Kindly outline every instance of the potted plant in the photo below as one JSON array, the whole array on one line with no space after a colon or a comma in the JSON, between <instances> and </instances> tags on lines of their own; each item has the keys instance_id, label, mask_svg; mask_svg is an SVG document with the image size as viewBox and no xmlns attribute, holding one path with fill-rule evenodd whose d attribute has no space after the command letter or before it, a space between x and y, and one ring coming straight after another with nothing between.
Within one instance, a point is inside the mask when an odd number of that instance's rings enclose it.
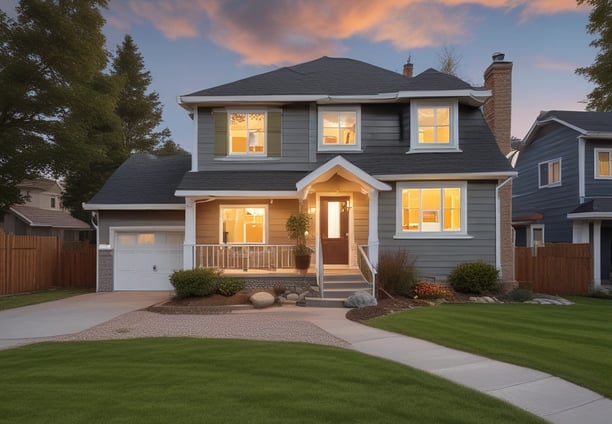
<instances>
[{"instance_id":1,"label":"potted plant","mask_svg":"<svg viewBox=\"0 0 612 424\"><path fill-rule=\"evenodd\" d=\"M305 271L309 268L311 259L312 249L306 245L306 238L311 226L310 216L306 213L302 212L298 212L290 215L286 223L286 228L288 236L291 240L295 240L296 244L294 248L295 263L296 269Z\"/></svg>"}]
</instances>

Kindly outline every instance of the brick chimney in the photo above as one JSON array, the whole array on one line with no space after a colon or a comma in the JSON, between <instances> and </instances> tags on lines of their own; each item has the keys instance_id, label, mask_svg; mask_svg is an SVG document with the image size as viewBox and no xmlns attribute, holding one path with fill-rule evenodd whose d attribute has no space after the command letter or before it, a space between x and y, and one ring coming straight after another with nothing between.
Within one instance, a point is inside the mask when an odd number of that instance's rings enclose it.
<instances>
[{"instance_id":1,"label":"brick chimney","mask_svg":"<svg viewBox=\"0 0 612 424\"><path fill-rule=\"evenodd\" d=\"M403 69L403 74L404 76L409 78L413 77L413 65L410 58L408 58L407 62L404 64Z\"/></svg>"},{"instance_id":2,"label":"brick chimney","mask_svg":"<svg viewBox=\"0 0 612 424\"><path fill-rule=\"evenodd\" d=\"M511 151L511 116L512 94L512 62L504 60L505 54L497 52L492 55L492 62L484 73L484 84L492 93L492 97L488 99L484 105L484 116L494 135L501 151L506 155Z\"/></svg>"}]
</instances>

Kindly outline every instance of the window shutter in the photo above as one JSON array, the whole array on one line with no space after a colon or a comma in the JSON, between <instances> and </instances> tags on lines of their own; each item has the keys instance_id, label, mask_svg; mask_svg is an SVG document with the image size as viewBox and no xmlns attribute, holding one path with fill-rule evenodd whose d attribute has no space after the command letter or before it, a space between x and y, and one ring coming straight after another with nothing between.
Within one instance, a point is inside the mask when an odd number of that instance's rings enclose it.
<instances>
[{"instance_id":1,"label":"window shutter","mask_svg":"<svg viewBox=\"0 0 612 424\"><path fill-rule=\"evenodd\" d=\"M268 112L267 116L268 120L267 125L267 155L270 157L281 157L281 144L282 140L281 135L281 112Z\"/></svg>"},{"instance_id":2,"label":"window shutter","mask_svg":"<svg viewBox=\"0 0 612 424\"><path fill-rule=\"evenodd\" d=\"M228 152L228 133L227 112L213 112L214 120L214 156L227 156Z\"/></svg>"}]
</instances>

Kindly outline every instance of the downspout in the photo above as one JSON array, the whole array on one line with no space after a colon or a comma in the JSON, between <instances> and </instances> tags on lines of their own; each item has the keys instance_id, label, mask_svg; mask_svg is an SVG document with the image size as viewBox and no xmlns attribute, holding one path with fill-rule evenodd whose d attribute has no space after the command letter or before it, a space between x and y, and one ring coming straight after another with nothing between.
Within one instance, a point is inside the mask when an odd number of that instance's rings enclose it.
<instances>
[{"instance_id":1,"label":"downspout","mask_svg":"<svg viewBox=\"0 0 612 424\"><path fill-rule=\"evenodd\" d=\"M96 231L96 292L100 291L99 290L99 244L100 244L99 240L100 236L98 223L98 211L91 211L91 217L90 221L92 225Z\"/></svg>"},{"instance_id":2,"label":"downspout","mask_svg":"<svg viewBox=\"0 0 612 424\"><path fill-rule=\"evenodd\" d=\"M496 186L495 192L496 224L495 252L496 257L495 262L496 267L500 272L500 276L504 277L501 273L501 227L500 194L500 189L509 182L513 180L513 177L509 177L501 183Z\"/></svg>"}]
</instances>

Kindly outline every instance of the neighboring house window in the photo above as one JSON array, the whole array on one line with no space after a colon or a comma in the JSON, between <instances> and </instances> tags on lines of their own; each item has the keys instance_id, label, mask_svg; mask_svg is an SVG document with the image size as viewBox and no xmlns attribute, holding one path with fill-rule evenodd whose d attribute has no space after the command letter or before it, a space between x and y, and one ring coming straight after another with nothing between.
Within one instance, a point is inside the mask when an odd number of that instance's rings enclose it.
<instances>
[{"instance_id":1,"label":"neighboring house window","mask_svg":"<svg viewBox=\"0 0 612 424\"><path fill-rule=\"evenodd\" d=\"M56 199L55 197L51 197L50 200L50 207L54 209L56 208Z\"/></svg>"},{"instance_id":2,"label":"neighboring house window","mask_svg":"<svg viewBox=\"0 0 612 424\"><path fill-rule=\"evenodd\" d=\"M397 220L397 236L414 236L423 237L438 236L466 235L467 231L467 212L466 201L467 187L466 183L398 183L397 200L398 209Z\"/></svg>"},{"instance_id":3,"label":"neighboring house window","mask_svg":"<svg viewBox=\"0 0 612 424\"><path fill-rule=\"evenodd\" d=\"M539 163L539 188L552 187L561 185L561 157L556 159Z\"/></svg>"},{"instance_id":4,"label":"neighboring house window","mask_svg":"<svg viewBox=\"0 0 612 424\"><path fill-rule=\"evenodd\" d=\"M239 110L215 109L213 113L214 135L214 154L217 159L232 160L254 159L259 160L266 158L280 157L282 149L281 143L282 111L277 109L253 110Z\"/></svg>"},{"instance_id":5,"label":"neighboring house window","mask_svg":"<svg viewBox=\"0 0 612 424\"><path fill-rule=\"evenodd\" d=\"M266 151L266 112L230 112L228 115L229 122L228 126L229 130L229 155L265 155Z\"/></svg>"},{"instance_id":6,"label":"neighboring house window","mask_svg":"<svg viewBox=\"0 0 612 424\"><path fill-rule=\"evenodd\" d=\"M612 150L608 149L595 149L595 178L606 179L612 179Z\"/></svg>"},{"instance_id":7,"label":"neighboring house window","mask_svg":"<svg viewBox=\"0 0 612 424\"><path fill-rule=\"evenodd\" d=\"M539 247L544 246L544 224L538 224L536 225L530 225L529 228L529 243L528 243L530 247Z\"/></svg>"},{"instance_id":8,"label":"neighboring house window","mask_svg":"<svg viewBox=\"0 0 612 424\"><path fill-rule=\"evenodd\" d=\"M220 238L222 243L237 244L265 243L266 235L266 222L267 210L265 206L255 205L253 206L221 206L220 212L221 224L221 231Z\"/></svg>"},{"instance_id":9,"label":"neighboring house window","mask_svg":"<svg viewBox=\"0 0 612 424\"><path fill-rule=\"evenodd\" d=\"M319 141L318 148L320 151L355 150L360 150L361 146L360 134L361 118L361 111L359 107L337 107L319 107L318 114Z\"/></svg>"},{"instance_id":10,"label":"neighboring house window","mask_svg":"<svg viewBox=\"0 0 612 424\"><path fill-rule=\"evenodd\" d=\"M458 107L457 102L444 103L436 102L413 102L411 105L411 150L425 150L430 151L447 150L458 150Z\"/></svg>"}]
</instances>

